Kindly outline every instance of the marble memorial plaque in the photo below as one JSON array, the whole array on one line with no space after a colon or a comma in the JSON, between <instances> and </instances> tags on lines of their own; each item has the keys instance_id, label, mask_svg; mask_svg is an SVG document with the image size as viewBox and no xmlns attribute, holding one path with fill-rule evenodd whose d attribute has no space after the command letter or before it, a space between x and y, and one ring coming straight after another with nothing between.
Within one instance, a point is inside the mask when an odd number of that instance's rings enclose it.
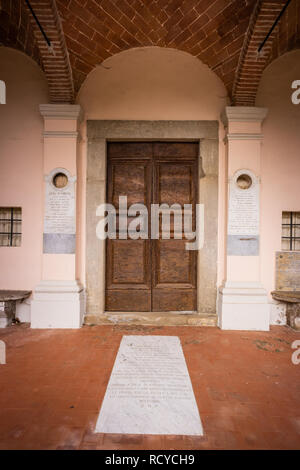
<instances>
[{"instance_id":1,"label":"marble memorial plaque","mask_svg":"<svg viewBox=\"0 0 300 470\"><path fill-rule=\"evenodd\" d=\"M229 194L228 229L228 236L227 247L228 255L235 256L255 256L259 254L259 183L254 174L248 170L239 170L230 181ZM242 184L247 185L247 177L249 180L249 187L243 187ZM239 186L239 179L242 181L241 186Z\"/></svg>"},{"instance_id":2,"label":"marble memorial plaque","mask_svg":"<svg viewBox=\"0 0 300 470\"><path fill-rule=\"evenodd\" d=\"M300 252L276 252L276 290L289 291L300 291Z\"/></svg>"},{"instance_id":3,"label":"marble memorial plaque","mask_svg":"<svg viewBox=\"0 0 300 470\"><path fill-rule=\"evenodd\" d=\"M192 386L179 338L170 336L123 336L107 388L95 429L97 433L183 435L203 435L203 430Z\"/></svg>"},{"instance_id":4,"label":"marble memorial plaque","mask_svg":"<svg viewBox=\"0 0 300 470\"><path fill-rule=\"evenodd\" d=\"M65 169L57 168L50 173L46 178L45 201L44 230L44 253L75 253L75 237L76 229L75 206L75 180ZM53 181L56 175L66 175L66 185L63 187L56 187Z\"/></svg>"}]
</instances>

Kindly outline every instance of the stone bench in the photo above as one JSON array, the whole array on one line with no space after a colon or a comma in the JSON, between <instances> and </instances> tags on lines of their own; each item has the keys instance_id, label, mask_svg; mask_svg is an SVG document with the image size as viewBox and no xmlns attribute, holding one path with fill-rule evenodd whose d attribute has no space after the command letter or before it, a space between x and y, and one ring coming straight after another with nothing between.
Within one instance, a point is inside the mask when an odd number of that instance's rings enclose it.
<instances>
[{"instance_id":1,"label":"stone bench","mask_svg":"<svg viewBox=\"0 0 300 470\"><path fill-rule=\"evenodd\" d=\"M300 291L272 291L271 294L274 300L286 303L286 307L287 323L290 327L300 332Z\"/></svg>"},{"instance_id":2,"label":"stone bench","mask_svg":"<svg viewBox=\"0 0 300 470\"><path fill-rule=\"evenodd\" d=\"M21 302L30 296L32 291L10 290L0 290L0 328L3 328L12 324L15 319L16 309L16 302L21 300Z\"/></svg>"}]
</instances>

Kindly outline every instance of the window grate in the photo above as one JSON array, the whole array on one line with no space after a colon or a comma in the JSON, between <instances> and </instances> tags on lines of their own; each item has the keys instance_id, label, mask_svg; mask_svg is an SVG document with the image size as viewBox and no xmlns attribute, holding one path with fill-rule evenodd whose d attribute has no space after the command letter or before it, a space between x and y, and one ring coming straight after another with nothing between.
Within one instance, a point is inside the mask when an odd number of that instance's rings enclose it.
<instances>
[{"instance_id":1,"label":"window grate","mask_svg":"<svg viewBox=\"0 0 300 470\"><path fill-rule=\"evenodd\" d=\"M288 212L286 211L282 213L282 250L287 251L300 251L300 212Z\"/></svg>"},{"instance_id":2,"label":"window grate","mask_svg":"<svg viewBox=\"0 0 300 470\"><path fill-rule=\"evenodd\" d=\"M22 226L22 209L19 207L0 207L0 246L11 247L16 247L21 246Z\"/></svg>"}]
</instances>

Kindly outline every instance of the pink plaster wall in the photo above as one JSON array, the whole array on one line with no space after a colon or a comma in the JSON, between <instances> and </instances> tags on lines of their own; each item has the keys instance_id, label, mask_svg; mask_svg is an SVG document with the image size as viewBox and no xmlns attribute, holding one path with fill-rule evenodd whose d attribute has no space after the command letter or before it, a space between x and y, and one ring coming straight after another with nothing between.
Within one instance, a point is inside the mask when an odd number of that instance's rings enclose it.
<instances>
[{"instance_id":1,"label":"pink plaster wall","mask_svg":"<svg viewBox=\"0 0 300 470\"><path fill-rule=\"evenodd\" d=\"M85 119L132 120L220 120L221 111L228 104L226 90L220 78L198 59L181 51L156 47L132 49L116 55L110 58L91 72L82 86L77 100L85 112ZM77 214L80 218L80 234L81 238L80 249L81 254L78 275L83 282L85 278L84 256L85 250L85 191L86 147L85 122L81 130L83 138L80 147L80 152L78 165L79 173L80 203ZM224 206L225 184L224 180L225 152L223 140L224 134L223 126L220 122L220 142L219 157L220 173L219 210L219 246L218 283L222 282L224 275Z\"/></svg>"},{"instance_id":2,"label":"pink plaster wall","mask_svg":"<svg viewBox=\"0 0 300 470\"><path fill-rule=\"evenodd\" d=\"M293 81L300 78L300 50L295 50L282 56L271 64L264 72L258 92L256 105L266 107L270 110L263 126L264 140L262 150L261 173L262 182L261 187L261 216L262 220L261 233L261 277L264 287L269 291L275 288L275 252L281 250L281 223L282 211L300 211L300 105L294 105L291 101L292 90L291 85Z\"/></svg>"},{"instance_id":3,"label":"pink plaster wall","mask_svg":"<svg viewBox=\"0 0 300 470\"><path fill-rule=\"evenodd\" d=\"M46 79L36 63L24 54L11 48L0 47L0 79L5 81L7 93L6 105L0 105L0 206L22 206L22 247L0 247L0 289L32 289L41 280L41 275L43 216L43 143L42 139L43 121L39 111L39 103L48 103L48 91Z\"/></svg>"},{"instance_id":4,"label":"pink plaster wall","mask_svg":"<svg viewBox=\"0 0 300 470\"><path fill-rule=\"evenodd\" d=\"M47 84L43 74L35 63L22 53L8 48L0 47L0 79L5 80L7 87L7 105L0 105L0 206L21 206L23 210L23 238L21 248L0 248L0 288L32 289L40 281L42 269L43 193L43 122L39 112L38 104L48 102ZM217 76L197 59L183 52L155 47L127 51L110 58L90 74L79 92L78 103L82 105L86 119L219 120L221 112L227 103L225 88ZM291 103L291 82L300 78L300 50L289 53L276 60L265 71L259 88L256 105L269 108L269 113L263 127L264 138L261 166L261 205L262 211L261 250L262 256L261 279L268 292L274 288L275 252L281 248L281 211L286 210L300 210L300 131L300 107ZM85 281L85 201L86 143L85 120L81 127L82 139L77 161L78 171L78 232L79 236L77 274L81 281ZM225 183L226 163L223 139L224 131L220 123L219 168L219 241L218 284L222 282L224 275L224 219L227 188Z\"/></svg>"}]
</instances>

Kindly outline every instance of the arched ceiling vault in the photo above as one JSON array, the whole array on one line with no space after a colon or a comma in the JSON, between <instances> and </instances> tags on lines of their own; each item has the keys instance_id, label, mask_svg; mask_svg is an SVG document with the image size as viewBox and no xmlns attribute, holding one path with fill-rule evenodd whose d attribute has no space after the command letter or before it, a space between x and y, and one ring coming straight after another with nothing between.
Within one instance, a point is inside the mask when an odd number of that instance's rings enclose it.
<instances>
[{"instance_id":1,"label":"arched ceiling vault","mask_svg":"<svg viewBox=\"0 0 300 470\"><path fill-rule=\"evenodd\" d=\"M263 49L261 55L256 54L258 47L267 34L286 2L282 0L70 0L30 0L31 5L36 14L54 49L55 55L51 53L24 0L0 0L0 44L20 49L34 59L43 69L48 80L51 102L73 102L77 92L90 71L109 57L124 50L136 47L154 46L174 48L190 53L209 66L223 81L235 105L254 105L259 82L264 69L274 59L284 53L300 46L300 0L292 0Z\"/></svg>"}]
</instances>

